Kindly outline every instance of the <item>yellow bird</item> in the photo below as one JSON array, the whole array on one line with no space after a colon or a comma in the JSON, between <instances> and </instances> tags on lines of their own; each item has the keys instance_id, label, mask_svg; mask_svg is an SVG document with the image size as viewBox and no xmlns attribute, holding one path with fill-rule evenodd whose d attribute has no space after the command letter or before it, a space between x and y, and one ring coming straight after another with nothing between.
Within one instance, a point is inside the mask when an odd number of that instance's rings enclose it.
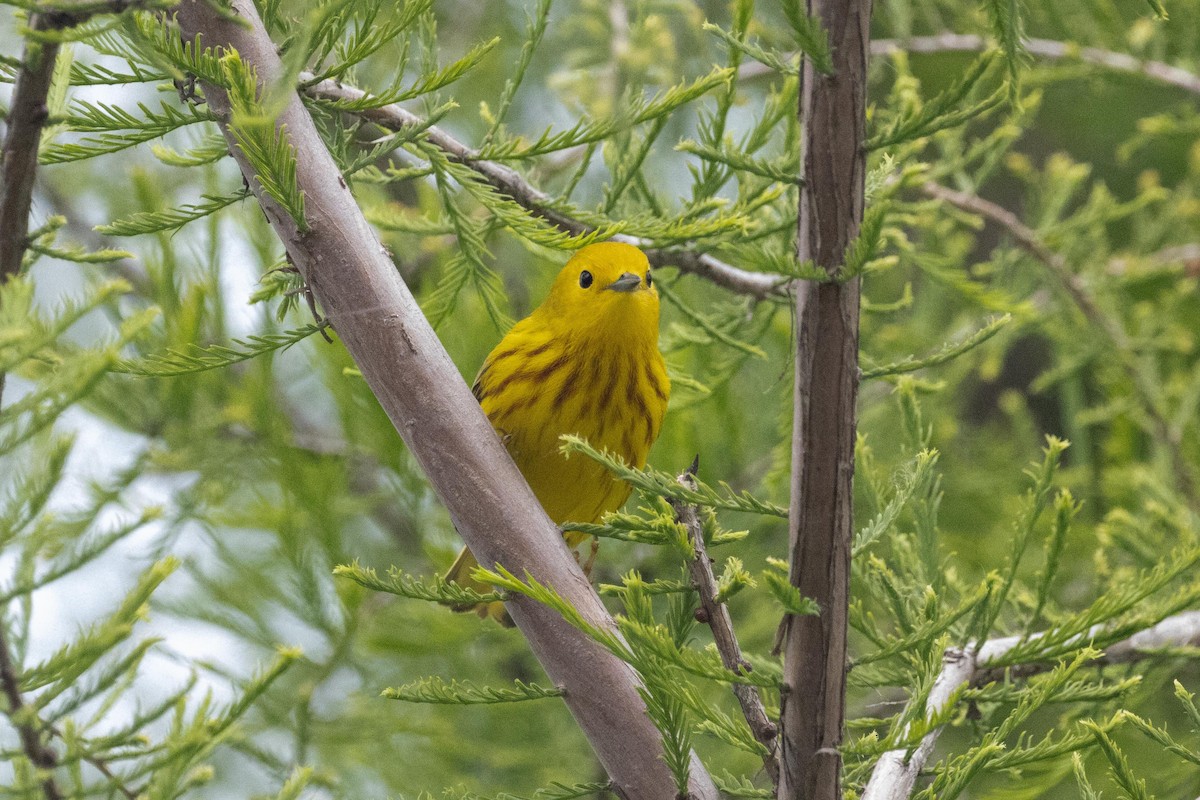
<instances>
[{"instance_id":1,"label":"yellow bird","mask_svg":"<svg viewBox=\"0 0 1200 800\"><path fill-rule=\"evenodd\" d=\"M616 479L601 465L581 455L568 459L559 451L561 434L574 434L640 468L644 466L650 449L658 435L668 403L670 384L658 345L659 301L645 254L631 245L612 242L589 245L577 251L562 269L543 303L511 329L485 360L472 391L552 522L597 522L606 513L622 507L632 487ZM447 580L482 592L491 588L469 578L478 561L464 548L446 575ZM500 602L474 608L481 617L490 616L503 624L512 624ZM569 547L577 547L587 535L569 532L565 537Z\"/></svg>"}]
</instances>

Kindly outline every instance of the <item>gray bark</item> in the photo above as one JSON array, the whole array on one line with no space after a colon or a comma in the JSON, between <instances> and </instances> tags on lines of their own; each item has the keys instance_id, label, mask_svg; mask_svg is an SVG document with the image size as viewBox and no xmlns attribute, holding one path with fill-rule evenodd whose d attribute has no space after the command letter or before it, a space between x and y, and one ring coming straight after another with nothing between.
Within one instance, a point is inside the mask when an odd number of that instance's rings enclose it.
<instances>
[{"instance_id":1,"label":"gray bark","mask_svg":"<svg viewBox=\"0 0 1200 800\"><path fill-rule=\"evenodd\" d=\"M853 482L858 360L859 280L796 283L796 339L791 498L789 518L790 581L819 605L820 615L785 618L784 689L781 699L781 778L777 797L810 800L839 800L844 709L851 539L853 520ZM822 76L805 60L800 110L804 147L796 258L813 262L836 278L847 247L857 235L864 214L866 77L871 0L809 0L808 10L829 34L835 73Z\"/></svg>"}]
</instances>

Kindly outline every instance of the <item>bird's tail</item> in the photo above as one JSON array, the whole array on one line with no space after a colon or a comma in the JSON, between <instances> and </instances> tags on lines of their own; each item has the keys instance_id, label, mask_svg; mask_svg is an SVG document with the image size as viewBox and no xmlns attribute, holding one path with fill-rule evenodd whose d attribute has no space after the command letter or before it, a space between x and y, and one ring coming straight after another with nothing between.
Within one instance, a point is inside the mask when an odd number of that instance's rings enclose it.
<instances>
[{"instance_id":1,"label":"bird's tail","mask_svg":"<svg viewBox=\"0 0 1200 800\"><path fill-rule=\"evenodd\" d=\"M478 564L477 560L469 550L464 548L449 569L445 577L446 581L454 583L464 588L483 593L493 592L493 587L471 578L471 573ZM491 618L504 627L513 627L514 623L502 602L497 602L472 604L467 603L450 605L451 609L456 612L464 612L473 611L482 618Z\"/></svg>"}]
</instances>

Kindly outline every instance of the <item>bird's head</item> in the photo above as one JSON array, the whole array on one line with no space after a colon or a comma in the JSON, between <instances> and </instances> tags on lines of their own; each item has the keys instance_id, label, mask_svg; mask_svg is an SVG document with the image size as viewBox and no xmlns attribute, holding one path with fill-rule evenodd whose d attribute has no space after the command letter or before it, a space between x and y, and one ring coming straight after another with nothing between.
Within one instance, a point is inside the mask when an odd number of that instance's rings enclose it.
<instances>
[{"instance_id":1,"label":"bird's head","mask_svg":"<svg viewBox=\"0 0 1200 800\"><path fill-rule=\"evenodd\" d=\"M557 322L569 325L573 330L625 338L649 336L657 340L659 309L658 291L654 288L647 257L634 246L617 242L605 242L586 246L577 251L560 272L539 311L550 316Z\"/></svg>"}]
</instances>

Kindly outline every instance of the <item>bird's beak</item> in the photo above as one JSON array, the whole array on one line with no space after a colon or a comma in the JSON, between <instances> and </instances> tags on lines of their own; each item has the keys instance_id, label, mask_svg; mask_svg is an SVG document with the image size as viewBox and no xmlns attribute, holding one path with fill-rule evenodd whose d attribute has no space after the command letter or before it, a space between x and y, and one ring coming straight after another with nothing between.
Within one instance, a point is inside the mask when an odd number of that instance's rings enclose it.
<instances>
[{"instance_id":1,"label":"bird's beak","mask_svg":"<svg viewBox=\"0 0 1200 800\"><path fill-rule=\"evenodd\" d=\"M618 279L605 288L609 290L621 292L632 292L640 286L642 280L640 276L633 273L625 272Z\"/></svg>"}]
</instances>

